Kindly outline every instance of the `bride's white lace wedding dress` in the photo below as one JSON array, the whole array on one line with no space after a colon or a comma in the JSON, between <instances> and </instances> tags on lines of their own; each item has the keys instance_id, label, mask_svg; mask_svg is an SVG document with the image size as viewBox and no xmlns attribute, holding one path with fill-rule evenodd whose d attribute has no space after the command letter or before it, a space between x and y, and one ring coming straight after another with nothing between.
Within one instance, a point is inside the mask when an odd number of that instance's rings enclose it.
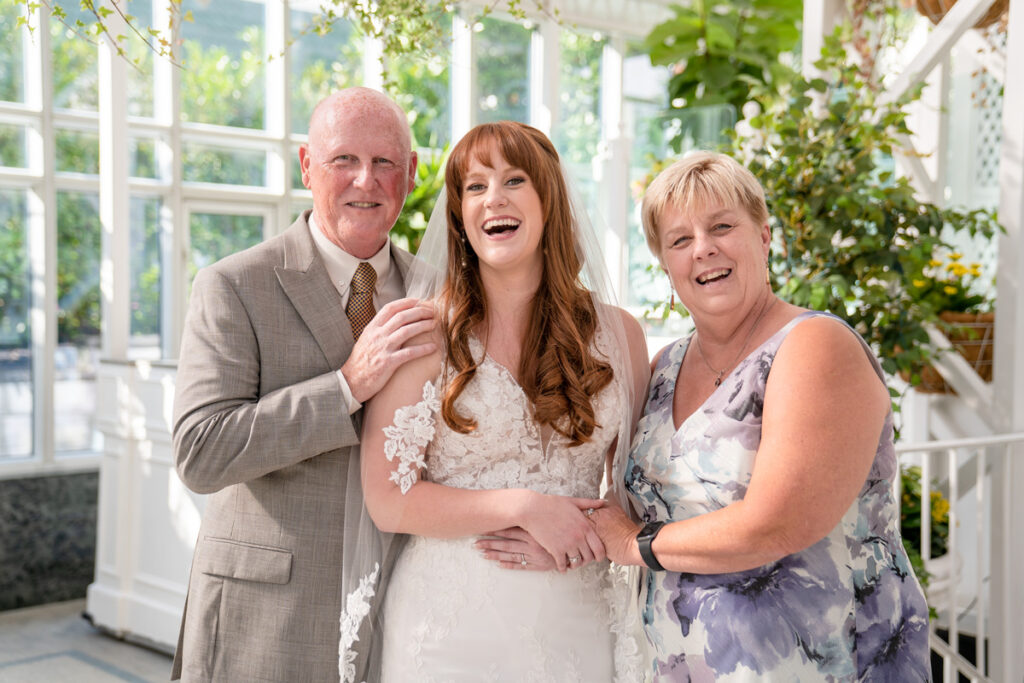
<instances>
[{"instance_id":1,"label":"bride's white lace wedding dress","mask_svg":"<svg viewBox=\"0 0 1024 683\"><path fill-rule=\"evenodd\" d=\"M485 558L473 545L475 538L441 539L413 536L397 561L384 601L383 683L473 681L642 681L635 643L620 609L630 598L621 584L613 590L607 561L563 573L508 570ZM470 489L527 488L544 493L598 498L607 450L615 438L622 412L629 409L617 377L594 400L597 427L590 442L570 448L565 437L546 429L543 433L532 417L530 402L507 369L486 355L458 401L459 411L477 420L477 430L465 435L450 430L441 417L437 382L425 385L421 403L397 411L394 425L387 429L386 453L398 466L392 478L407 490L422 462L416 455L427 442L426 479L449 486ZM478 360L484 352L479 341L471 338L471 350Z\"/></svg>"}]
</instances>

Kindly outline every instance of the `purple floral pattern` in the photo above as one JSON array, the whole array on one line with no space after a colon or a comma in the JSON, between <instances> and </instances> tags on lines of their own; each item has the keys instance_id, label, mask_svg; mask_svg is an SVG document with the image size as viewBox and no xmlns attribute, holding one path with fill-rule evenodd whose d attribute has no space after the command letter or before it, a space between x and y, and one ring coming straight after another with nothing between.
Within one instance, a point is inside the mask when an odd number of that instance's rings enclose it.
<instances>
[{"instance_id":1,"label":"purple floral pattern","mask_svg":"<svg viewBox=\"0 0 1024 683\"><path fill-rule=\"evenodd\" d=\"M886 421L872 468L859 496L834 530L813 546L775 562L749 571L710 575L646 571L641 599L645 630L652 647L652 672L656 681L767 681L771 680L860 681L930 681L927 635L928 617L926 602L902 546L892 485L897 470L891 412ZM803 313L746 357L702 406L675 431L671 415L675 383L689 340L680 340L663 353L652 378L645 412L637 428L625 480L634 504L645 521L677 521L715 510L744 498L759 443L765 384L776 352L789 331L802 320L822 313Z\"/></svg>"}]
</instances>

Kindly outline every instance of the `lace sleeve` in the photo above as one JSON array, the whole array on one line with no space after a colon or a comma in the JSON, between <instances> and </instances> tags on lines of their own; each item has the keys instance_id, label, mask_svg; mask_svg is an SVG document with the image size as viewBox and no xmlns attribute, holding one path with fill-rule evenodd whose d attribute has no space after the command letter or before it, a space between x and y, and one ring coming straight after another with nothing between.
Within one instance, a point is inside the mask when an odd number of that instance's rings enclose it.
<instances>
[{"instance_id":1,"label":"lace sleeve","mask_svg":"<svg viewBox=\"0 0 1024 683\"><path fill-rule=\"evenodd\" d=\"M432 441L435 431L435 415L441 409L436 384L429 381L424 384L421 401L414 405L401 408L395 411L393 424L383 429L386 438L384 451L388 461L398 461L398 466L390 475L389 479L400 487L402 494L406 494L419 477L419 470L426 469L426 447Z\"/></svg>"}]
</instances>

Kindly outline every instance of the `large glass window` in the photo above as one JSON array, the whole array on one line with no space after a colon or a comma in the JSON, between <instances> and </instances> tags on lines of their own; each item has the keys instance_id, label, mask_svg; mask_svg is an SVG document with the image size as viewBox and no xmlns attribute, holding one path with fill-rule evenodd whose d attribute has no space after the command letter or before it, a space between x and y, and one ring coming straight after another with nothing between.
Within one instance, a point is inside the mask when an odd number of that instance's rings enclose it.
<instances>
[{"instance_id":1,"label":"large glass window","mask_svg":"<svg viewBox=\"0 0 1024 683\"><path fill-rule=\"evenodd\" d=\"M623 104L624 118L633 142L630 159L629 179L631 188L628 233L628 288L625 298L628 305L643 308L668 301L670 294L668 281L649 250L643 235L639 212L643 190L652 178L654 161L668 157L666 109L667 71L651 66L648 56L644 54L628 56L624 64L623 91Z\"/></svg>"},{"instance_id":2,"label":"large glass window","mask_svg":"<svg viewBox=\"0 0 1024 683\"><path fill-rule=\"evenodd\" d=\"M257 215L245 215L211 212L192 212L189 219L191 249L189 263L189 283L199 269L231 254L258 243L263 239L264 225L264 217Z\"/></svg>"},{"instance_id":3,"label":"large glass window","mask_svg":"<svg viewBox=\"0 0 1024 683\"><path fill-rule=\"evenodd\" d=\"M131 260L130 264L131 276L131 344L134 349L146 349L149 355L158 354L161 347L162 292L163 288L162 277L161 219L162 201L158 198L133 197L130 204L131 236Z\"/></svg>"},{"instance_id":4,"label":"large glass window","mask_svg":"<svg viewBox=\"0 0 1024 683\"><path fill-rule=\"evenodd\" d=\"M361 34L350 24L342 20L336 21L330 33L322 36L309 32L310 23L315 15L311 12L292 9L291 14L291 30L297 37L290 50L292 86L290 90L292 109L292 132L304 134L308 132L309 119L315 105L330 93L343 88L362 84Z\"/></svg>"},{"instance_id":5,"label":"large glass window","mask_svg":"<svg viewBox=\"0 0 1024 683\"><path fill-rule=\"evenodd\" d=\"M52 74L53 82L53 102L55 107L61 108L96 111L98 104L98 89L97 50L93 41L85 38L74 28L76 21L88 21L92 18L75 3L61 3L67 15L64 19L50 18L50 26L53 66Z\"/></svg>"},{"instance_id":6,"label":"large glass window","mask_svg":"<svg viewBox=\"0 0 1024 683\"><path fill-rule=\"evenodd\" d=\"M477 34L474 43L475 48L476 82L475 124L503 120L529 121L529 80L531 31L518 24L499 20L492 17L485 17L473 27Z\"/></svg>"},{"instance_id":7,"label":"large glass window","mask_svg":"<svg viewBox=\"0 0 1024 683\"><path fill-rule=\"evenodd\" d=\"M560 36L559 52L560 58L558 120L553 127L552 139L563 161L570 169L586 205L593 207L598 206L597 184L594 178L593 160L598 157L598 148L601 137L600 105L601 101L601 65L604 41L600 35L563 30Z\"/></svg>"},{"instance_id":8,"label":"large glass window","mask_svg":"<svg viewBox=\"0 0 1024 683\"><path fill-rule=\"evenodd\" d=\"M396 101L409 115L414 147L440 149L451 142L451 99L450 70L444 50L428 58L423 57L398 59L388 64L387 77L393 85ZM436 22L441 25L452 26L453 14L437 12Z\"/></svg>"},{"instance_id":9,"label":"large glass window","mask_svg":"<svg viewBox=\"0 0 1024 683\"><path fill-rule=\"evenodd\" d=\"M24 79L22 39L22 30L15 24L24 11L23 3L16 0L0 0L0 56L0 100L15 102L24 102Z\"/></svg>"},{"instance_id":10,"label":"large glass window","mask_svg":"<svg viewBox=\"0 0 1024 683\"><path fill-rule=\"evenodd\" d=\"M0 124L0 166L20 168L26 167L25 136L25 126L14 124Z\"/></svg>"},{"instance_id":11,"label":"large glass window","mask_svg":"<svg viewBox=\"0 0 1024 683\"><path fill-rule=\"evenodd\" d=\"M182 56L185 67L181 74L183 118L192 122L260 129L264 128L265 92L264 4L242 0L219 0L212 2L185 0L182 4L183 11L192 13L193 21L183 23L183 39Z\"/></svg>"},{"instance_id":12,"label":"large glass window","mask_svg":"<svg viewBox=\"0 0 1024 683\"><path fill-rule=\"evenodd\" d=\"M57 197L57 348L55 352L54 432L56 452L81 451L100 448L99 436L95 426L95 391L101 341L101 308L100 291L101 229L98 211L98 196L92 193L58 192Z\"/></svg>"},{"instance_id":13,"label":"large glass window","mask_svg":"<svg viewBox=\"0 0 1024 683\"><path fill-rule=\"evenodd\" d=\"M27 201L24 191L0 189L0 460L30 456L33 450L33 397L30 324L31 295L27 233Z\"/></svg>"}]
</instances>

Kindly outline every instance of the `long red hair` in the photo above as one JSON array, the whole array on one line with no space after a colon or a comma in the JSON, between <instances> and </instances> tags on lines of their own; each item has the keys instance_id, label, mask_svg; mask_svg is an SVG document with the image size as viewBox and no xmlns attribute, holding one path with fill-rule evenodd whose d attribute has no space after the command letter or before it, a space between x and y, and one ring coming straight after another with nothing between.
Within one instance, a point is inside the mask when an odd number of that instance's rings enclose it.
<instances>
[{"instance_id":1,"label":"long red hair","mask_svg":"<svg viewBox=\"0 0 1024 683\"><path fill-rule=\"evenodd\" d=\"M590 439L596 425L592 399L614 376L610 364L593 356L590 348L597 325L597 313L591 295L578 278L583 264L574 239L574 219L557 152L548 138L537 129L517 122L504 121L479 125L467 133L452 150L445 171L448 210L447 273L441 300L441 329L447 339L446 364L454 373L442 396L442 416L451 429L465 434L474 430L477 422L458 413L454 403L476 373L477 364L469 350L469 334L486 320L487 310L477 258L465 241L462 208L463 180L473 159L489 166L492 145L510 165L521 168L529 177L540 198L545 223L541 244L543 256L542 279L532 302L519 365L520 384L533 405L535 419L567 437L576 446Z\"/></svg>"}]
</instances>

